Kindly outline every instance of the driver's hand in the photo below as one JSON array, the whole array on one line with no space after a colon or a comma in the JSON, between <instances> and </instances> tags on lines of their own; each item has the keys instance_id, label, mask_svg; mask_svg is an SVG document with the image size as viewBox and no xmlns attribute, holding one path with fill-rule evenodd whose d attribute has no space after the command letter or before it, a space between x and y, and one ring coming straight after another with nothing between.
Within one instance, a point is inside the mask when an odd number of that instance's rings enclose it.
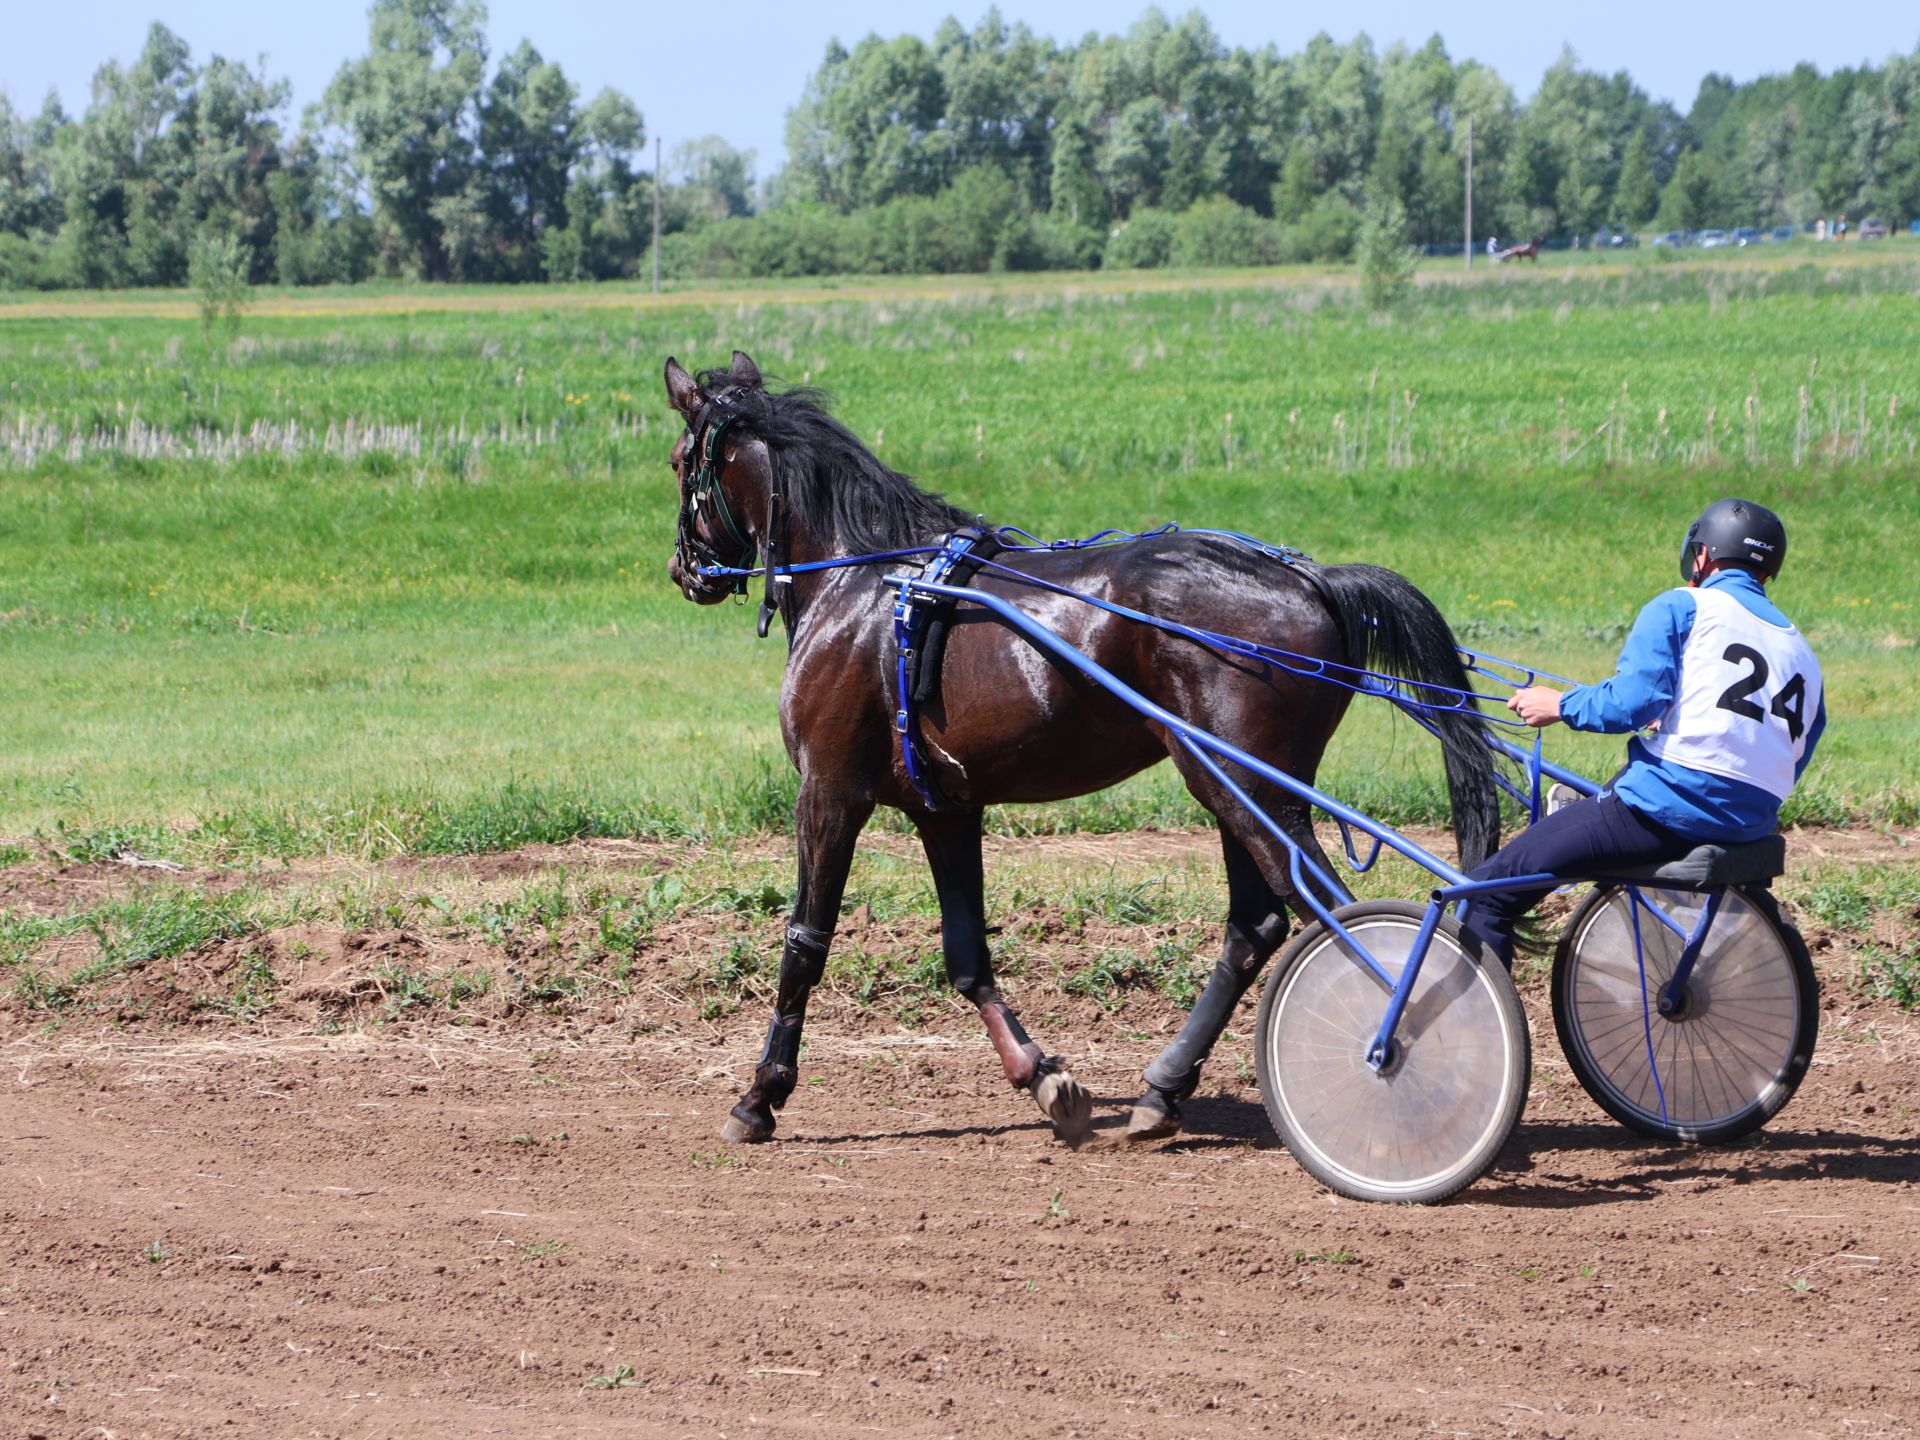
<instances>
[{"instance_id":1,"label":"driver's hand","mask_svg":"<svg viewBox=\"0 0 1920 1440\"><path fill-rule=\"evenodd\" d=\"M1546 686L1530 686L1521 689L1508 699L1507 706L1526 724L1535 728L1544 728L1560 721L1560 692Z\"/></svg>"}]
</instances>

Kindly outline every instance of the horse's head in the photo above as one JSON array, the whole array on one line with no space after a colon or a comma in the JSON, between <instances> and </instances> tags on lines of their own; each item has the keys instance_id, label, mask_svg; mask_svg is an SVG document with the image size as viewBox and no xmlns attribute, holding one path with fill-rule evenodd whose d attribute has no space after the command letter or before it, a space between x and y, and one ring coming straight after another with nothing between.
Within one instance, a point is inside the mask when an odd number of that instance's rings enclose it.
<instances>
[{"instance_id":1,"label":"horse's head","mask_svg":"<svg viewBox=\"0 0 1920 1440\"><path fill-rule=\"evenodd\" d=\"M672 447L670 461L679 483L680 507L674 554L668 565L669 577L688 599L700 604L713 604L745 590L745 578L702 573L709 567L738 570L751 569L764 543L771 466L764 442L736 427L738 397L764 387L760 372L748 356L736 350L728 372L706 372L704 387L671 356L665 365L665 384L670 402L688 426Z\"/></svg>"}]
</instances>

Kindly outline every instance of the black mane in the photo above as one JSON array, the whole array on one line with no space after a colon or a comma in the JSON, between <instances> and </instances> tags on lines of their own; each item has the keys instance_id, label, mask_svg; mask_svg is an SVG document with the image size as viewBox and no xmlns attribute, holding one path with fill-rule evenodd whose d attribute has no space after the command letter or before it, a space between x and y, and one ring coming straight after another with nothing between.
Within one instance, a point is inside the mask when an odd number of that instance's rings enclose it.
<instances>
[{"instance_id":1,"label":"black mane","mask_svg":"<svg viewBox=\"0 0 1920 1440\"><path fill-rule=\"evenodd\" d=\"M702 371L697 378L702 389L724 409L736 412L745 427L767 444L792 525L844 553L866 553L921 544L974 521L975 517L883 464L847 427L830 415L826 394L816 388L800 387L777 392L743 385L729 370Z\"/></svg>"}]
</instances>

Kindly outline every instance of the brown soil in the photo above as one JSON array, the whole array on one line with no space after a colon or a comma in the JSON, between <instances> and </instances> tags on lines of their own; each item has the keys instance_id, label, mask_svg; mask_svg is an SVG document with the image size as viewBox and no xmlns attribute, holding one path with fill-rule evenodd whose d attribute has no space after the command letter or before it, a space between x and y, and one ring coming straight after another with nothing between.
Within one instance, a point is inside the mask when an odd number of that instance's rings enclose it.
<instances>
[{"instance_id":1,"label":"brown soil","mask_svg":"<svg viewBox=\"0 0 1920 1440\"><path fill-rule=\"evenodd\" d=\"M885 1011L829 996L810 1028L804 1083L771 1146L729 1151L714 1138L759 1048L760 1006L704 1018L700 996L670 982L681 934L634 974L630 993L562 1007L471 1008L456 1025L391 1010L378 985L382 957L421 961L424 941L407 933L310 930L262 937L292 995L262 1022L243 1026L131 976L128 1006L43 1034L30 1014L0 1016L0 1071L11 1095L0 1129L0 1435L101 1436L1034 1434L1039 1435L1911 1435L1920 1423L1920 1017L1849 993L1845 950L1815 948L1828 995L1816 1064L1791 1105L1760 1138L1725 1150L1654 1146L1613 1125L1584 1097L1560 1056L1537 977L1528 988L1537 1064L1526 1121L1494 1171L1453 1204L1425 1209L1367 1206L1331 1197L1277 1148L1244 1067L1250 1004L1174 1145L1065 1151L1000 1079L986 1042L956 1004L934 1003L910 1032ZM1148 991L1110 1012L1031 980L1023 997L1030 1026L1097 1091L1107 1140L1176 1010ZM1128 836L1091 842L1171 858L1212 843L1203 837ZM37 875L24 889L151 882L135 874ZM214 984L242 949L232 942L189 958ZM1820 834L1848 860L1883 858L1878 840ZM526 856L446 864L539 867Z\"/></svg>"}]
</instances>

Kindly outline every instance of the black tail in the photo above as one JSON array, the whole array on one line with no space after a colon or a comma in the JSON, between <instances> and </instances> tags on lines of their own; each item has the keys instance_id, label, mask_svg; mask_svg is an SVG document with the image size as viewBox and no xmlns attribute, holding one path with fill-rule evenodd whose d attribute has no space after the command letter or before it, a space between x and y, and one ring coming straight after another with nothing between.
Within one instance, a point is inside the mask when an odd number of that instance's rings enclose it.
<instances>
[{"instance_id":1,"label":"black tail","mask_svg":"<svg viewBox=\"0 0 1920 1440\"><path fill-rule=\"evenodd\" d=\"M1311 573L1331 607L1345 637L1350 664L1461 691L1471 688L1452 631L1434 604L1405 577L1382 567L1362 563L1312 567ZM1500 847L1500 821L1493 752L1486 741L1490 732L1486 720L1473 708L1432 710L1426 714L1441 738L1461 870L1469 871Z\"/></svg>"}]
</instances>

